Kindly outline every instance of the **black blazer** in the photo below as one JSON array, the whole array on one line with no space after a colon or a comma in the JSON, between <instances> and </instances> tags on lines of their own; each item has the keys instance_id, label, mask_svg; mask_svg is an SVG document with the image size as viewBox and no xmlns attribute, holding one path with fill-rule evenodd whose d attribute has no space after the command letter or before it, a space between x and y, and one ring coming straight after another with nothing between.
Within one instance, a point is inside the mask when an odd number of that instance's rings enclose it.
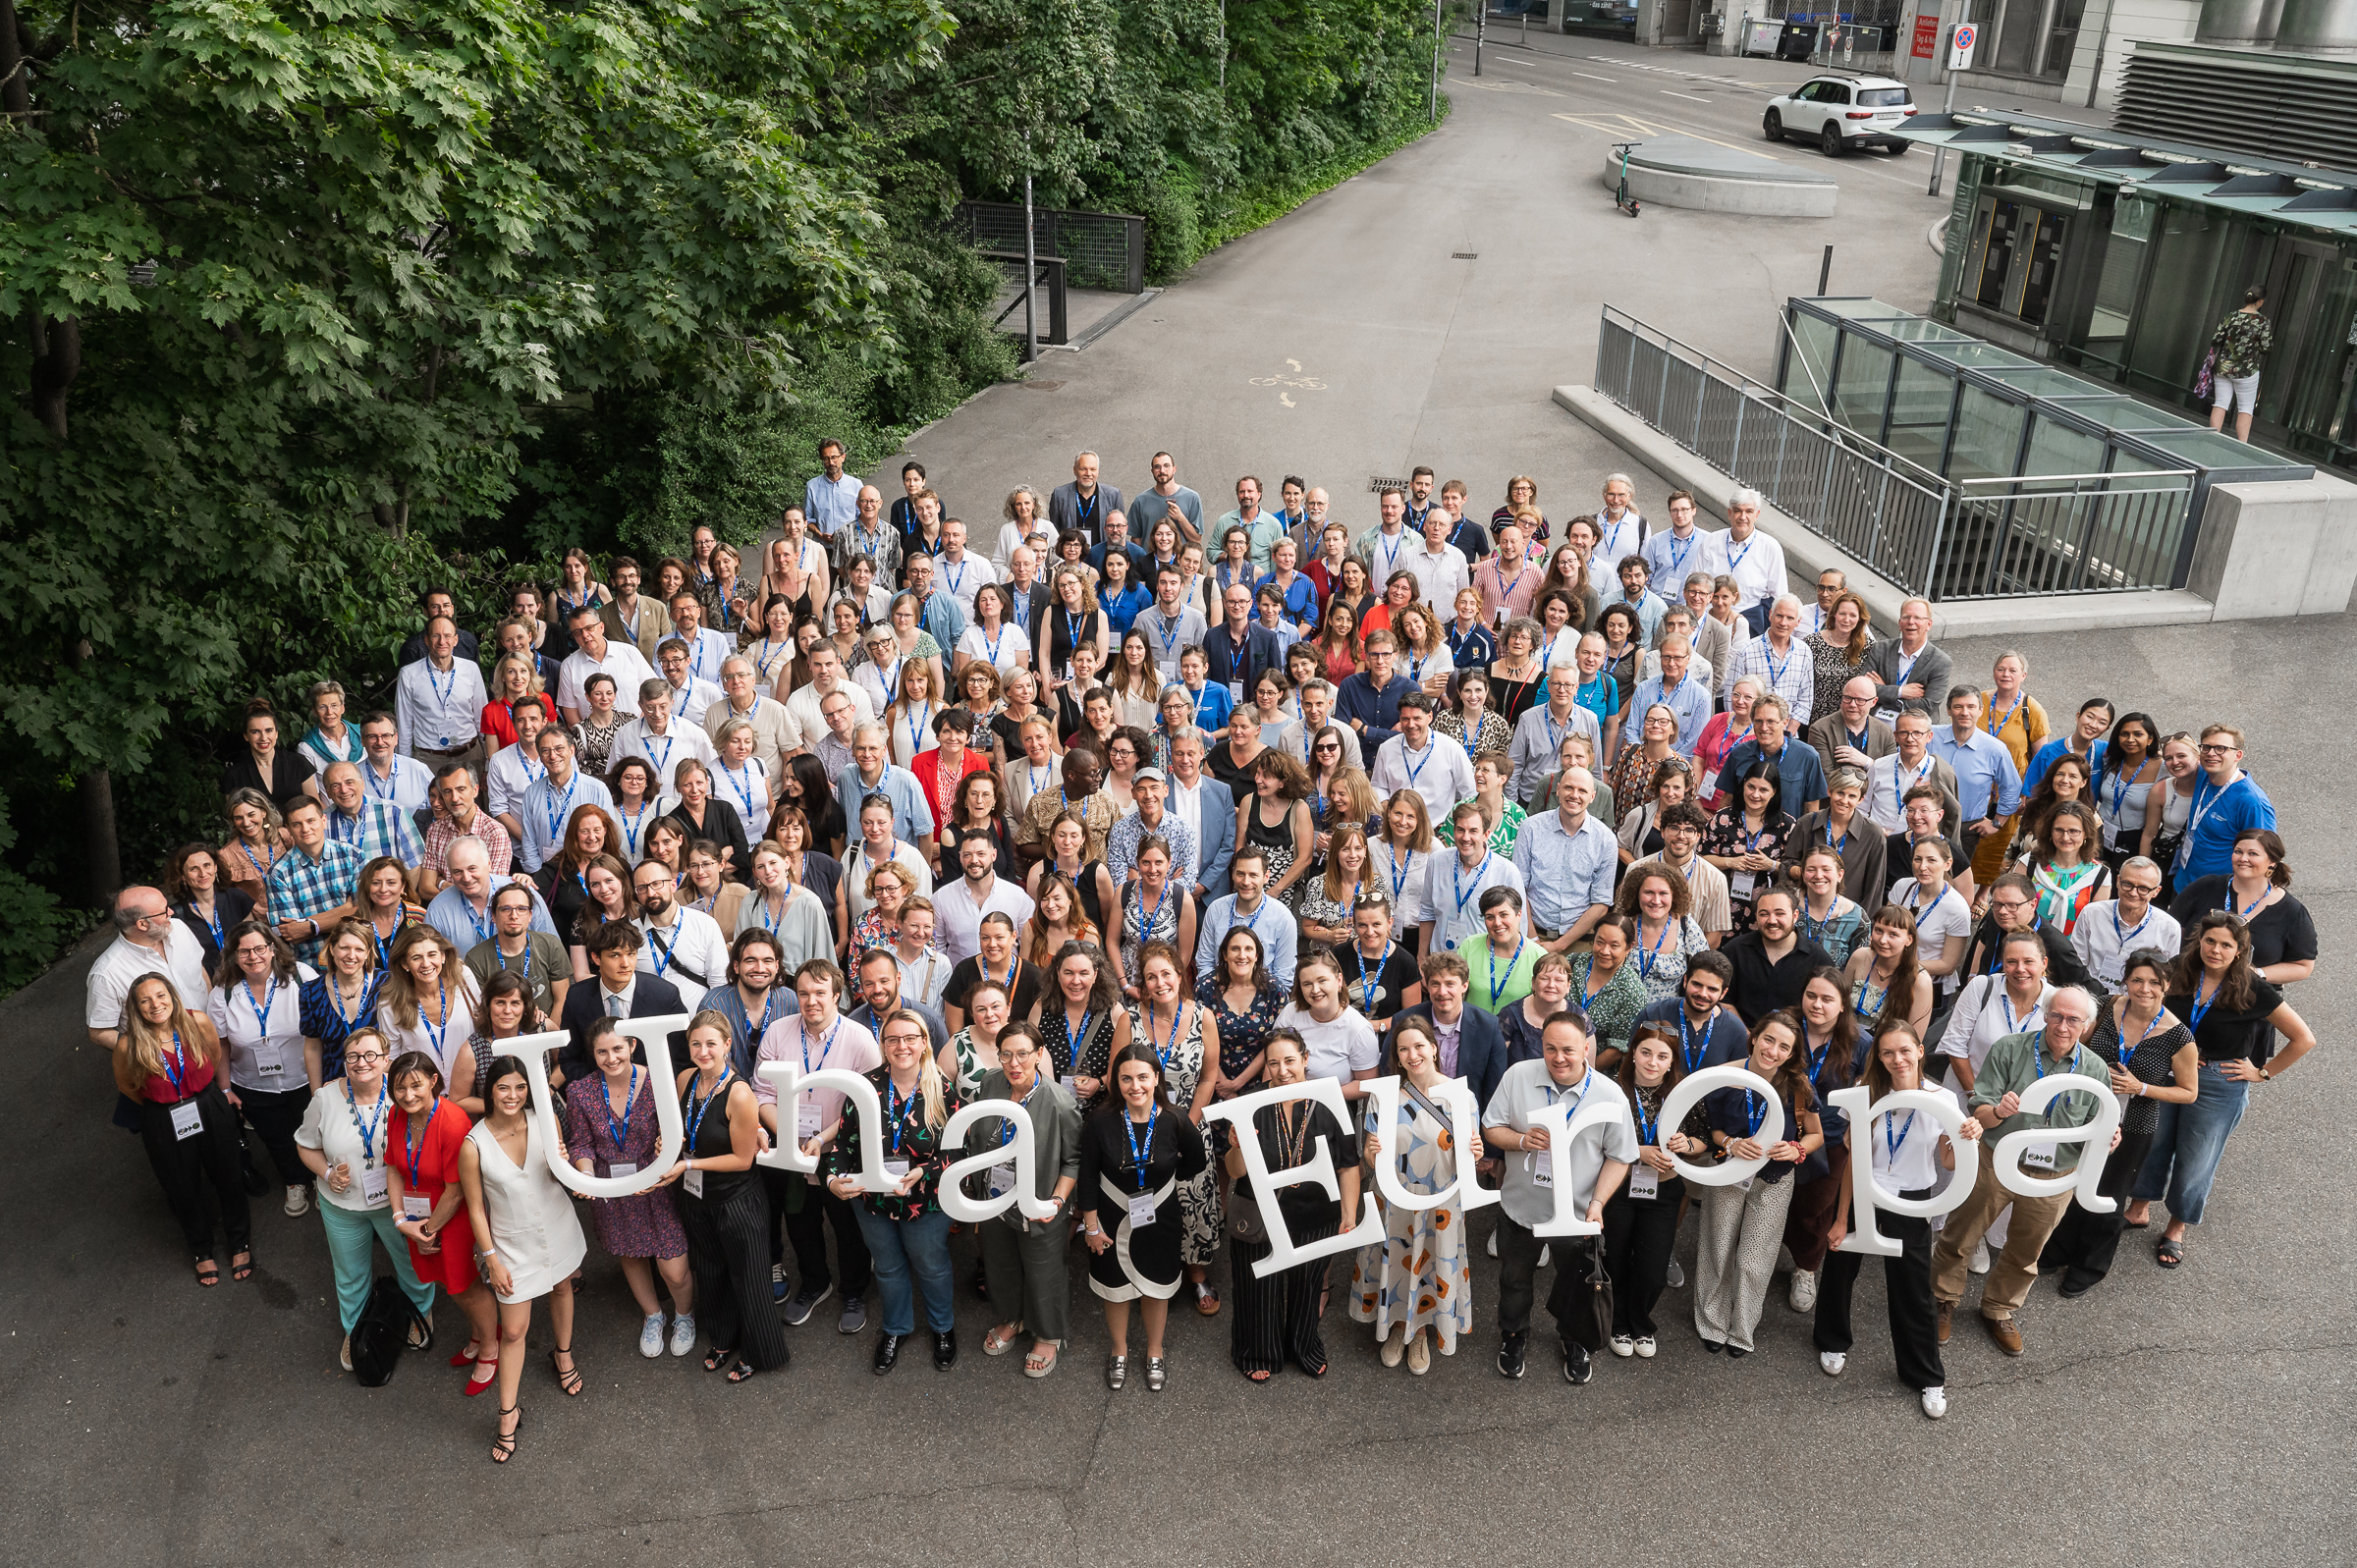
<instances>
[{"instance_id":1,"label":"black blazer","mask_svg":"<svg viewBox=\"0 0 2357 1568\"><path fill-rule=\"evenodd\" d=\"M751 849L741 816L733 804L714 795L707 798L704 809L705 823L700 831L686 814L684 806L672 813L671 819L679 824L689 839L707 838L723 849L734 851L727 861L727 875L732 880L749 885Z\"/></svg>"},{"instance_id":2,"label":"black blazer","mask_svg":"<svg viewBox=\"0 0 2357 1568\"><path fill-rule=\"evenodd\" d=\"M1508 1062L1503 1029L1497 1016L1467 1003L1460 1018L1456 1075L1463 1079L1483 1108L1487 1108ZM1429 1001L1405 1008L1392 1020L1396 1028L1398 1018L1416 1017L1432 1024L1432 1010Z\"/></svg>"},{"instance_id":3,"label":"black blazer","mask_svg":"<svg viewBox=\"0 0 2357 1568\"><path fill-rule=\"evenodd\" d=\"M588 1029L603 1012L602 984L594 977L569 987L559 1022L570 1036L570 1043L557 1053L557 1063L568 1083L596 1073L595 1061L588 1048ZM678 989L662 978L643 971L636 975L629 1017L656 1017L687 1010ZM685 1031L669 1036L675 1069L685 1064ZM642 1044L633 1046L633 1059L643 1064L646 1058Z\"/></svg>"}]
</instances>

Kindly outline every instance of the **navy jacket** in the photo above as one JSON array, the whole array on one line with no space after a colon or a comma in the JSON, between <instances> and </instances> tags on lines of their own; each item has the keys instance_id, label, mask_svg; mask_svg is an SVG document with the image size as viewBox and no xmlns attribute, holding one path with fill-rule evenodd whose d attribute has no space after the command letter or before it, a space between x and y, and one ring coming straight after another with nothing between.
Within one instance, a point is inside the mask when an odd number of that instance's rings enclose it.
<instances>
[{"instance_id":1,"label":"navy jacket","mask_svg":"<svg viewBox=\"0 0 2357 1568\"><path fill-rule=\"evenodd\" d=\"M1340 722L1359 721L1364 727L1360 733L1362 755L1372 759L1380 746L1397 732L1398 700L1416 687L1405 676L1396 674L1390 684L1378 692L1369 675L1363 671L1346 677L1338 688L1334 713Z\"/></svg>"},{"instance_id":2,"label":"navy jacket","mask_svg":"<svg viewBox=\"0 0 2357 1568\"><path fill-rule=\"evenodd\" d=\"M1460 1022L1455 1075L1463 1079L1482 1107L1487 1108L1507 1065L1507 1047L1498 1017L1468 1003L1464 1007ZM1396 1017L1417 1017L1432 1023L1431 1003L1422 1002L1404 1009Z\"/></svg>"},{"instance_id":3,"label":"navy jacket","mask_svg":"<svg viewBox=\"0 0 2357 1568\"><path fill-rule=\"evenodd\" d=\"M591 979L569 986L558 1024L571 1036L571 1043L559 1051L557 1064L568 1082L596 1074L595 1062L588 1046L588 1030L604 1010L602 983L593 975ZM642 972L635 976L629 1016L634 1018L683 1013L688 1010L678 989L661 977ZM670 1036L673 1068L686 1066L684 1031ZM633 1059L643 1064L646 1059L643 1047L633 1043Z\"/></svg>"}]
</instances>

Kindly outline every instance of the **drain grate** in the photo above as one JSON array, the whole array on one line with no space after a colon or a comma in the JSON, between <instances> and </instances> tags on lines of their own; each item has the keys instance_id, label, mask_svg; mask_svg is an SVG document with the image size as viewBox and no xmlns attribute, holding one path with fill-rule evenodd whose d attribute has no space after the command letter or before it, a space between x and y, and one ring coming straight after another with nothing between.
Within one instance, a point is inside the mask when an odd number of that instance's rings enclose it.
<instances>
[{"instance_id":1,"label":"drain grate","mask_svg":"<svg viewBox=\"0 0 2357 1568\"><path fill-rule=\"evenodd\" d=\"M1453 259L1478 259L1479 252L1453 252Z\"/></svg>"}]
</instances>

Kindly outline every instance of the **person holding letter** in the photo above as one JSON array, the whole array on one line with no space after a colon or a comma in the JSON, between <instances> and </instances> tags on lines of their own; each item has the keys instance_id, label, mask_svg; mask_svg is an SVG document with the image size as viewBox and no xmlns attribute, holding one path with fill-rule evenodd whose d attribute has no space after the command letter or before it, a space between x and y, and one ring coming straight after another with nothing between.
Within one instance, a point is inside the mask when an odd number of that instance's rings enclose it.
<instances>
[{"instance_id":1,"label":"person holding letter","mask_svg":"<svg viewBox=\"0 0 2357 1568\"><path fill-rule=\"evenodd\" d=\"M1003 1356L1027 1329L1033 1339L1023 1367L1025 1377L1039 1379L1054 1372L1063 1343L1069 1338L1068 1205L1079 1179L1081 1115L1071 1095L1042 1071L1048 1060L1036 1027L1021 1021L1008 1024L996 1038L997 1065L981 1077L978 1099L1014 1100L1030 1113L1036 1196L1057 1203L1059 1215L1045 1221L1031 1220L1012 1204L1000 1216L975 1225L991 1301L1020 1310L1017 1316L991 1328L983 1343L986 1356ZM1014 1133L1011 1120L988 1121L969 1138L967 1148L1012 1144ZM988 1172L988 1192L996 1195L1013 1189L1016 1168L1012 1159Z\"/></svg>"},{"instance_id":2,"label":"person holding letter","mask_svg":"<svg viewBox=\"0 0 2357 1568\"><path fill-rule=\"evenodd\" d=\"M1787 1118L1786 1137L1771 1145L1758 1137L1768 1108L1758 1091L1735 1088L1715 1091L1706 1102L1711 1139L1723 1159L1769 1161L1755 1175L1733 1184L1708 1187L1702 1197L1695 1305L1696 1327L1707 1351L1738 1359L1753 1350L1753 1335L1773 1275L1795 1184L1789 1177L1825 1142L1807 1073L1798 1058L1806 1025L1796 1011L1782 1008L1763 1016L1753 1030L1745 1069L1773 1085Z\"/></svg>"},{"instance_id":3,"label":"person holding letter","mask_svg":"<svg viewBox=\"0 0 2357 1568\"><path fill-rule=\"evenodd\" d=\"M1260 1277L1251 1267L1274 1250L1265 1232L1255 1240L1231 1227L1236 1238L1231 1253L1236 1311L1232 1337L1232 1361L1250 1381L1265 1384L1289 1357L1308 1375L1322 1379L1329 1366L1318 1327L1326 1303L1329 1259L1322 1256ZM1300 1181L1276 1189L1272 1196L1296 1249L1339 1234L1344 1217L1360 1214L1358 1142L1320 1101L1304 1099L1259 1108L1252 1116L1252 1131L1270 1172L1281 1173L1313 1161L1322 1138L1336 1171L1339 1201L1316 1181ZM1297 1029L1282 1024L1267 1037L1262 1077L1264 1089L1302 1084L1310 1077L1309 1053ZM1225 1159L1228 1175L1241 1179L1248 1169L1237 1138L1231 1137Z\"/></svg>"},{"instance_id":4,"label":"person holding letter","mask_svg":"<svg viewBox=\"0 0 2357 1568\"><path fill-rule=\"evenodd\" d=\"M1111 1090L1081 1128L1078 1182L1083 1198L1084 1240L1092 1255L1088 1282L1102 1302L1112 1343L1106 1366L1107 1386L1118 1391L1125 1384L1130 1302L1139 1301L1147 1336L1146 1381L1157 1392L1168 1384L1163 1343L1170 1302L1183 1273L1178 1187L1206 1167L1207 1158L1202 1132L1168 1097L1162 1063L1151 1043L1134 1040L1116 1053L1110 1068Z\"/></svg>"},{"instance_id":5,"label":"person holding letter","mask_svg":"<svg viewBox=\"0 0 2357 1568\"><path fill-rule=\"evenodd\" d=\"M1665 1152L1695 1158L1704 1152L1707 1129L1703 1108L1697 1104L1678 1124L1664 1130L1659 1121L1664 1103L1685 1075L1676 1029L1667 1022L1638 1024L1617 1066L1617 1080L1630 1106L1638 1152L1624 1185L1608 1200L1603 1214L1608 1271L1615 1284L1615 1321L1610 1344L1616 1356L1652 1359L1658 1351L1653 1308L1666 1287L1686 1194L1685 1184Z\"/></svg>"},{"instance_id":6,"label":"person holding letter","mask_svg":"<svg viewBox=\"0 0 2357 1568\"><path fill-rule=\"evenodd\" d=\"M1404 1358L1412 1375L1428 1373L1433 1351L1453 1356L1459 1336L1471 1327L1470 1268L1462 1200L1453 1200L1442 1208L1416 1211L1386 1205L1387 1237L1380 1245L1363 1249L1354 1257L1350 1316L1375 1325L1384 1366L1397 1366ZM1381 1126L1376 1103L1364 1100L1365 1153L1368 1159L1400 1161L1402 1184L1420 1196L1431 1196L1456 1180L1460 1167L1450 1112L1440 1100L1440 1045L1431 1018L1408 1013L1398 1019L1389 1035L1391 1069L1404 1079L1396 1127ZM1484 1158L1479 1139L1462 1156L1467 1162Z\"/></svg>"},{"instance_id":7,"label":"person holding letter","mask_svg":"<svg viewBox=\"0 0 2357 1568\"><path fill-rule=\"evenodd\" d=\"M753 1166L763 1143L758 1101L751 1085L733 1068L733 1023L724 1013L706 1008L694 1014L687 1031L687 1053L692 1065L678 1076L685 1147L661 1184L679 1183L674 1207L688 1244L693 1301L710 1347L702 1365L737 1383L789 1362L790 1354L769 1286L768 1234L773 1221L765 1188Z\"/></svg>"},{"instance_id":8,"label":"person holding letter","mask_svg":"<svg viewBox=\"0 0 2357 1568\"><path fill-rule=\"evenodd\" d=\"M847 1113L827 1161L829 1190L838 1198L856 1202L859 1228L873 1262L875 1286L882 1300L883 1327L873 1359L874 1375L887 1376L896 1366L903 1341L914 1332L914 1284L922 1285L937 1370L947 1372L956 1362L953 1271L948 1246L951 1221L939 1202L938 1185L946 1162L940 1135L959 1103L933 1049L927 1020L909 1008L891 1011L881 1022L883 1064L868 1073L882 1109L883 1171L896 1184L886 1192L862 1189L863 1140L870 1133L860 1116Z\"/></svg>"}]
</instances>

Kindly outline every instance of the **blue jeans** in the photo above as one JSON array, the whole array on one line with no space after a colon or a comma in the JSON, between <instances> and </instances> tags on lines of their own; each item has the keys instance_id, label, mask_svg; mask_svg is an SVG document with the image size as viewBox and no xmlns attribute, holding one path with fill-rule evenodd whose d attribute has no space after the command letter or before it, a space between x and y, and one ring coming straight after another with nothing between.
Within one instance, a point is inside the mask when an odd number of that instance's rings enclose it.
<instances>
[{"instance_id":1,"label":"blue jeans","mask_svg":"<svg viewBox=\"0 0 2357 1568\"><path fill-rule=\"evenodd\" d=\"M870 1214L862 1204L858 1210L858 1223L872 1260L875 1287L881 1299L884 1332L901 1336L914 1332L912 1275L924 1294L929 1327L936 1332L949 1332L954 1326L953 1269L948 1244L951 1222L947 1214L936 1210L912 1220L892 1220Z\"/></svg>"},{"instance_id":2,"label":"blue jeans","mask_svg":"<svg viewBox=\"0 0 2357 1568\"><path fill-rule=\"evenodd\" d=\"M2204 1061L2199 1070L2197 1101L2189 1105L2162 1104L2154 1143L2133 1186L2132 1197L2140 1203L2165 1199L2171 1218L2199 1224L2227 1139L2247 1109L2250 1084L2225 1077L2215 1062Z\"/></svg>"},{"instance_id":3,"label":"blue jeans","mask_svg":"<svg viewBox=\"0 0 2357 1568\"><path fill-rule=\"evenodd\" d=\"M358 1212L343 1209L321 1196L314 1201L323 1224L331 1260L340 1317L345 1332L351 1332L362 1313L375 1278L371 1243L380 1241L393 1262L394 1271L408 1299L430 1325L436 1287L419 1281L412 1267L408 1244L395 1225L395 1216L389 1205Z\"/></svg>"}]
</instances>

